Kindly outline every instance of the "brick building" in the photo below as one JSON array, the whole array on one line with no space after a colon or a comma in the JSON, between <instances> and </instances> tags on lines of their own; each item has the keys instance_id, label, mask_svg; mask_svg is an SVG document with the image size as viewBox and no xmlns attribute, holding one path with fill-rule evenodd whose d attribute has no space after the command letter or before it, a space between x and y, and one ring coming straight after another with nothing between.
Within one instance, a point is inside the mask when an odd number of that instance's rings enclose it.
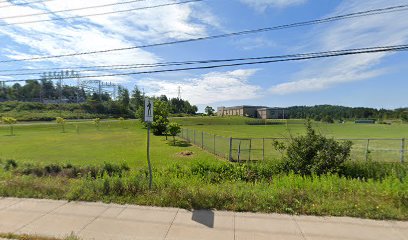
<instances>
[{"instance_id":1,"label":"brick building","mask_svg":"<svg viewBox=\"0 0 408 240\"><path fill-rule=\"evenodd\" d=\"M224 107L218 107L217 110L217 115L220 116L243 116L255 118L266 119L284 119L285 117L284 109L278 108L270 108L263 106L254 106L242 105L244 106Z\"/></svg>"}]
</instances>

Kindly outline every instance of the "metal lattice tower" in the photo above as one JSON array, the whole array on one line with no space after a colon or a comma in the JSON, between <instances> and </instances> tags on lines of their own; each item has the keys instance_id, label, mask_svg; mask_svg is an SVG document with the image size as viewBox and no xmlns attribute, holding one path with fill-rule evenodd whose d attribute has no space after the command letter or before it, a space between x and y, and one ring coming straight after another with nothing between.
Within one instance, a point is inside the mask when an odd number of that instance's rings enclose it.
<instances>
[{"instance_id":1,"label":"metal lattice tower","mask_svg":"<svg viewBox=\"0 0 408 240\"><path fill-rule=\"evenodd\" d=\"M79 78L79 73L74 71L75 70L63 70L59 72L56 71L52 72L44 72L42 76L41 74L41 78L47 80L58 80L58 84L57 84L59 92L59 102L61 105L62 101L63 81L64 79L68 79ZM77 98L79 95L79 93L77 93Z\"/></svg>"},{"instance_id":2,"label":"metal lattice tower","mask_svg":"<svg viewBox=\"0 0 408 240\"><path fill-rule=\"evenodd\" d=\"M181 86L178 86L178 99L181 99Z\"/></svg>"},{"instance_id":3,"label":"metal lattice tower","mask_svg":"<svg viewBox=\"0 0 408 240\"><path fill-rule=\"evenodd\" d=\"M100 96L101 94L106 93L110 95L112 99L117 99L118 85L111 82L103 82L100 80L80 80L79 78L78 83L78 87L83 89L86 93L91 94L96 93Z\"/></svg>"}]
</instances>

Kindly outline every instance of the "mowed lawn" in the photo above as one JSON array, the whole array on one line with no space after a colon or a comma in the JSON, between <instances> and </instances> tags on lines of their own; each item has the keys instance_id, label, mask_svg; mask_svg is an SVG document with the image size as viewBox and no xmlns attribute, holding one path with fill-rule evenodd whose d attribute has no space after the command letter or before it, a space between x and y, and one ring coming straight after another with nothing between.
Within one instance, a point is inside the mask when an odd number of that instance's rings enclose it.
<instances>
[{"instance_id":1,"label":"mowed lawn","mask_svg":"<svg viewBox=\"0 0 408 240\"><path fill-rule=\"evenodd\" d=\"M243 140L233 140L233 156L238 155L237 150L239 144L241 151L241 158L248 159L251 153L251 159L272 159L280 157L280 153L275 150L272 139L263 141L262 138L287 138L305 133L304 120L272 120L279 124L269 125L247 125L246 122L255 120L250 118L236 117L193 117L189 118L176 118L173 120L180 123L184 129L188 129L195 130L198 137L201 131L212 134L225 137L224 141L218 141L222 143L223 149L216 150L228 154L228 137L239 138L259 138L250 142ZM352 159L357 160L366 160L367 140L362 140L370 138L369 147L369 158L378 161L382 161L397 162L401 160L401 152L402 138L407 138L404 146L405 150L408 150L408 128L408 124L394 123L390 125L382 124L356 124L352 122L330 124L318 122L313 122L314 129L328 137L332 137L338 139L362 139L360 140L353 140L353 145L351 155ZM250 144L254 150L249 153L247 150ZM408 151L404 152L406 162L408 160ZM193 134L189 131L190 139ZM264 145L266 150L261 151Z\"/></svg>"},{"instance_id":2,"label":"mowed lawn","mask_svg":"<svg viewBox=\"0 0 408 240\"><path fill-rule=\"evenodd\" d=\"M28 162L45 164L54 163L67 163L83 165L97 165L105 162L116 163L126 162L130 167L143 167L147 165L146 154L146 143L147 133L139 121L125 121L124 124L117 122L101 122L99 129L91 122L67 123L65 127L66 132L62 134L61 127L54 123L36 123L14 126L15 136L9 136L9 130L8 126L0 125L0 159L6 160L12 159L22 162ZM206 161L215 161L216 159L213 155L193 146L174 146L162 136L155 136L151 135L151 159L153 167L157 168L170 165L175 162L188 164L193 161L201 160ZM179 153L183 151L192 151L194 155L186 157Z\"/></svg>"},{"instance_id":3,"label":"mowed lawn","mask_svg":"<svg viewBox=\"0 0 408 240\"><path fill-rule=\"evenodd\" d=\"M287 125L286 121L278 120L272 121L280 124L273 125L246 125L245 122L255 120L250 118L228 117L192 117L188 118L175 118L174 121L178 122L185 128L195 129L198 130L227 137L248 138L262 138L285 137L305 133L304 120L289 120ZM395 123L390 125L382 124L355 124L354 122L338 123L330 124L318 122L313 122L313 125L317 131L327 136L337 138L408 138L408 124Z\"/></svg>"}]
</instances>

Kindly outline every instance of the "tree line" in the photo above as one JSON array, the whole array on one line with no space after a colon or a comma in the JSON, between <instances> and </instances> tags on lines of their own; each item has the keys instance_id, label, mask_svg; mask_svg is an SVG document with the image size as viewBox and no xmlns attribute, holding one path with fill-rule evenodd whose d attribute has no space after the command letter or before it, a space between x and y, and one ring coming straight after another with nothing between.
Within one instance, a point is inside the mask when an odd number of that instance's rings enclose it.
<instances>
[{"instance_id":1,"label":"tree line","mask_svg":"<svg viewBox=\"0 0 408 240\"><path fill-rule=\"evenodd\" d=\"M81 88L73 86L54 84L52 80L43 79L39 81L35 80L29 80L25 82L25 84L16 83L10 86L6 85L0 86L0 101L13 101L36 102L43 102L47 100L59 100L60 98L64 100L64 102L84 102L87 98L91 98L93 96L87 93ZM105 101L107 96L104 96Z\"/></svg>"},{"instance_id":2,"label":"tree line","mask_svg":"<svg viewBox=\"0 0 408 240\"><path fill-rule=\"evenodd\" d=\"M31 112L36 111L49 112L45 116L35 117L21 120L42 120L55 119L55 114L49 114L50 112L65 111L64 118L83 118L88 118L92 114L91 118L98 117L117 117L134 118L138 115L138 111L142 111L144 107L144 99L145 95L136 85L131 92L126 88L122 86L118 87L117 97L113 98L107 93L90 93L79 87L66 85L60 86L52 81L44 79L40 81L27 81L24 85L17 83L10 85L0 85L0 116L12 112ZM151 97L157 100L164 102L168 107L169 114L180 115L192 115L196 114L198 110L197 106L190 104L189 101L177 98L170 98L163 95L158 97ZM75 112L75 114L69 114L69 112Z\"/></svg>"},{"instance_id":3,"label":"tree line","mask_svg":"<svg viewBox=\"0 0 408 240\"><path fill-rule=\"evenodd\" d=\"M330 105L317 105L315 106L296 106L285 108L285 118L298 119L303 119L310 118L319 121L329 119L329 118L338 120L345 119L374 119L379 120L396 119L400 119L408 121L408 108L400 108L392 110L386 109L380 109L360 107L349 107Z\"/></svg>"}]
</instances>

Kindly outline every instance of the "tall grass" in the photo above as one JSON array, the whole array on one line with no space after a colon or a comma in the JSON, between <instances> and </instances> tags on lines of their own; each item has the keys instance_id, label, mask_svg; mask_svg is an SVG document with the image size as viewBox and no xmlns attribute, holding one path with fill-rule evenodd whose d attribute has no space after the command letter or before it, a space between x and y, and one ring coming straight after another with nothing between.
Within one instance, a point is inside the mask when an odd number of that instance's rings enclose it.
<instances>
[{"instance_id":1,"label":"tall grass","mask_svg":"<svg viewBox=\"0 0 408 240\"><path fill-rule=\"evenodd\" d=\"M71 178L64 176L42 176L18 174L18 168L8 171L0 170L0 196L8 196L46 198L124 203L185 208L190 209L217 209L237 211L271 212L301 214L348 216L381 219L408 219L408 182L406 178L396 174L396 168L388 167L388 171L372 175L374 177L343 176L330 174L305 176L282 172L279 164L271 163L260 165L241 165L226 163L210 164L203 162L197 162L191 166L179 165L158 169L154 169L154 183L151 191L148 187L148 170L143 168L119 174L109 174L105 172L101 175L94 176L88 175L77 178ZM398 169L406 174L407 166Z\"/></svg>"}]
</instances>

